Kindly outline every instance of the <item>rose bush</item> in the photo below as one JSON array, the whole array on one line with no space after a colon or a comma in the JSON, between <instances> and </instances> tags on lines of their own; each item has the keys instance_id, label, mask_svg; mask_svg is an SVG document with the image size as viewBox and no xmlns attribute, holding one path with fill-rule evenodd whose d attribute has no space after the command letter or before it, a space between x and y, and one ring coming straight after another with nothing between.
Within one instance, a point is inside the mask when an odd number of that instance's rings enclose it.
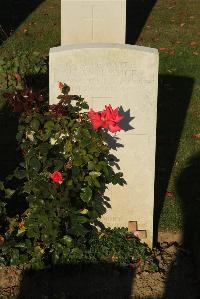
<instances>
[{"instance_id":1,"label":"rose bush","mask_svg":"<svg viewBox=\"0 0 200 299\"><path fill-rule=\"evenodd\" d=\"M109 200L104 194L107 184L123 184L122 173L115 173L109 147L106 140L105 135L101 128L107 129L113 132L120 130L119 121L123 118L119 114L118 109L113 110L111 106L106 106L104 112L83 112L89 107L82 97L69 95L69 88L66 84L60 83L61 95L58 97L60 101L57 105L47 106L43 97L38 93L34 93L29 89L16 92L12 94L5 94L13 111L19 114L19 123L17 137L21 159L19 165L14 172L1 187L3 222L0 227L1 247L1 259L4 263L17 264L30 261L35 267L40 268L47 263L56 263L61 260L65 262L73 257L80 258L82 250L80 246L79 239L96 230L99 219L109 205Z\"/></svg>"}]
</instances>

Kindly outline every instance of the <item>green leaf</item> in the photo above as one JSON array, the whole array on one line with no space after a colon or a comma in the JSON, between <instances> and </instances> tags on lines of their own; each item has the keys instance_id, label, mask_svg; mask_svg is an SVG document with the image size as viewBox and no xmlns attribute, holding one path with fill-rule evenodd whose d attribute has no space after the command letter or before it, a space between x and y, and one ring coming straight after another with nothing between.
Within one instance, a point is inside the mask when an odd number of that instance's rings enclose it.
<instances>
[{"instance_id":1,"label":"green leaf","mask_svg":"<svg viewBox=\"0 0 200 299\"><path fill-rule=\"evenodd\" d=\"M89 109L89 105L85 102L83 102L81 106L82 106L82 109Z\"/></svg>"},{"instance_id":2,"label":"green leaf","mask_svg":"<svg viewBox=\"0 0 200 299\"><path fill-rule=\"evenodd\" d=\"M0 181L0 190L4 190L4 185L2 181Z\"/></svg>"},{"instance_id":3,"label":"green leaf","mask_svg":"<svg viewBox=\"0 0 200 299\"><path fill-rule=\"evenodd\" d=\"M37 131L39 129L40 125L40 123L38 119L33 119L30 124L31 128L35 131Z\"/></svg>"},{"instance_id":4,"label":"green leaf","mask_svg":"<svg viewBox=\"0 0 200 299\"><path fill-rule=\"evenodd\" d=\"M26 249L26 244L24 243L19 243L14 246L17 248Z\"/></svg>"},{"instance_id":5,"label":"green leaf","mask_svg":"<svg viewBox=\"0 0 200 299\"><path fill-rule=\"evenodd\" d=\"M13 249L10 261L11 265L17 265L19 262L19 250L17 249Z\"/></svg>"},{"instance_id":6,"label":"green leaf","mask_svg":"<svg viewBox=\"0 0 200 299\"><path fill-rule=\"evenodd\" d=\"M26 177L26 172L27 171L23 170L16 169L15 172L15 177L19 179L22 179Z\"/></svg>"},{"instance_id":7,"label":"green leaf","mask_svg":"<svg viewBox=\"0 0 200 299\"><path fill-rule=\"evenodd\" d=\"M47 121L44 125L44 128L48 130L52 130L54 127L54 122L51 120Z\"/></svg>"},{"instance_id":8,"label":"green leaf","mask_svg":"<svg viewBox=\"0 0 200 299\"><path fill-rule=\"evenodd\" d=\"M89 161L88 164L88 170L94 170L96 168L96 164L92 161Z\"/></svg>"},{"instance_id":9,"label":"green leaf","mask_svg":"<svg viewBox=\"0 0 200 299\"><path fill-rule=\"evenodd\" d=\"M30 160L29 165L33 170L34 170L38 172L40 170L41 166L41 164L39 160L35 157L34 157Z\"/></svg>"},{"instance_id":10,"label":"green leaf","mask_svg":"<svg viewBox=\"0 0 200 299\"><path fill-rule=\"evenodd\" d=\"M102 174L100 172L92 171L88 174L94 178L96 178L100 176Z\"/></svg>"},{"instance_id":11,"label":"green leaf","mask_svg":"<svg viewBox=\"0 0 200 299\"><path fill-rule=\"evenodd\" d=\"M98 180L95 178L94 177L93 183L94 181L94 185L98 188L100 188L100 184Z\"/></svg>"},{"instance_id":12,"label":"green leaf","mask_svg":"<svg viewBox=\"0 0 200 299\"><path fill-rule=\"evenodd\" d=\"M64 162L61 160L56 160L54 161L55 169L58 170L62 169L63 165L64 167Z\"/></svg>"},{"instance_id":13,"label":"green leaf","mask_svg":"<svg viewBox=\"0 0 200 299\"><path fill-rule=\"evenodd\" d=\"M83 255L83 251L79 248L76 247L72 249L71 254L76 257L80 259L80 257L81 259Z\"/></svg>"},{"instance_id":14,"label":"green leaf","mask_svg":"<svg viewBox=\"0 0 200 299\"><path fill-rule=\"evenodd\" d=\"M76 219L77 222L81 224L88 222L89 220L87 217L83 216L77 216Z\"/></svg>"},{"instance_id":15,"label":"green leaf","mask_svg":"<svg viewBox=\"0 0 200 299\"><path fill-rule=\"evenodd\" d=\"M72 167L72 176L77 176L80 172L80 168L76 167Z\"/></svg>"},{"instance_id":16,"label":"green leaf","mask_svg":"<svg viewBox=\"0 0 200 299\"><path fill-rule=\"evenodd\" d=\"M62 239L61 241L63 244L69 246L67 247L71 247L73 242L73 240L71 236L67 235L65 235Z\"/></svg>"},{"instance_id":17,"label":"green leaf","mask_svg":"<svg viewBox=\"0 0 200 299\"><path fill-rule=\"evenodd\" d=\"M45 142L43 143L39 146L39 150L42 156L43 155L47 155L48 152L51 146L49 143Z\"/></svg>"},{"instance_id":18,"label":"green leaf","mask_svg":"<svg viewBox=\"0 0 200 299\"><path fill-rule=\"evenodd\" d=\"M23 264L28 262L28 255L24 254L22 255L21 253L20 258L20 264Z\"/></svg>"},{"instance_id":19,"label":"green leaf","mask_svg":"<svg viewBox=\"0 0 200 299\"><path fill-rule=\"evenodd\" d=\"M4 190L5 192L5 198L9 198L12 197L12 196L15 192L17 190L13 190L8 188Z\"/></svg>"},{"instance_id":20,"label":"green leaf","mask_svg":"<svg viewBox=\"0 0 200 299\"><path fill-rule=\"evenodd\" d=\"M81 191L80 195L81 199L85 202L89 202L92 197L92 189L89 187L84 187L86 188L82 188Z\"/></svg>"},{"instance_id":21,"label":"green leaf","mask_svg":"<svg viewBox=\"0 0 200 299\"><path fill-rule=\"evenodd\" d=\"M52 260L53 264L57 264L57 263L59 260L59 255L55 252L53 252L52 256Z\"/></svg>"},{"instance_id":22,"label":"green leaf","mask_svg":"<svg viewBox=\"0 0 200 299\"><path fill-rule=\"evenodd\" d=\"M32 244L30 240L28 239L26 239L25 242L26 248L28 252L31 252L32 250Z\"/></svg>"},{"instance_id":23,"label":"green leaf","mask_svg":"<svg viewBox=\"0 0 200 299\"><path fill-rule=\"evenodd\" d=\"M82 224L78 224L76 225L75 225L70 229L69 230L70 233L77 236L84 236L88 231Z\"/></svg>"},{"instance_id":24,"label":"green leaf","mask_svg":"<svg viewBox=\"0 0 200 299\"><path fill-rule=\"evenodd\" d=\"M65 153L70 155L72 152L72 145L70 141L69 141L65 144L64 149Z\"/></svg>"}]
</instances>

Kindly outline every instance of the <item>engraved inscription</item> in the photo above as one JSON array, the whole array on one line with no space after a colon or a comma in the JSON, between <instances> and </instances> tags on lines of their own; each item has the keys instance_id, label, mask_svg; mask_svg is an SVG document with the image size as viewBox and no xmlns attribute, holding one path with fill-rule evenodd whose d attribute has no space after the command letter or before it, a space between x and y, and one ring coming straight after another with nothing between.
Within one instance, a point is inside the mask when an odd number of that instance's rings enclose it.
<instances>
[{"instance_id":1,"label":"engraved inscription","mask_svg":"<svg viewBox=\"0 0 200 299\"><path fill-rule=\"evenodd\" d=\"M92 63L85 64L81 63L75 64L71 63L67 63L65 67L65 75L67 79L67 82L76 82L76 87L80 90L86 86L90 85L93 91L102 89L102 86L104 86L104 95L110 96L112 91L113 96L113 91L117 85L117 89L132 89L136 84L141 86L141 82L144 81L143 75L141 71L136 68L134 64L131 65L126 62L118 63L107 63L103 64L90 62ZM83 78L77 82L77 78L81 78L79 77Z\"/></svg>"}]
</instances>

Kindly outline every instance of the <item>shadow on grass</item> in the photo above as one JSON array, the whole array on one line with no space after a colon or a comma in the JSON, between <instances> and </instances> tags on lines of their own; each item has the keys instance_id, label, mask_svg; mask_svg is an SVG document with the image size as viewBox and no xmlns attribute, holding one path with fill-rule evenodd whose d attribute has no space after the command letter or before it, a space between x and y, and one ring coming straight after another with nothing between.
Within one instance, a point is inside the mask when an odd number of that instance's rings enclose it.
<instances>
[{"instance_id":1,"label":"shadow on grass","mask_svg":"<svg viewBox=\"0 0 200 299\"><path fill-rule=\"evenodd\" d=\"M17 151L17 145L16 136L18 124L18 118L16 114L12 113L10 113L9 109L5 107L0 110L0 126L1 130L0 135L0 170L1 168L0 175L0 180L4 180L6 176L7 176L12 173L18 164L20 157L18 152Z\"/></svg>"},{"instance_id":2,"label":"shadow on grass","mask_svg":"<svg viewBox=\"0 0 200 299\"><path fill-rule=\"evenodd\" d=\"M18 129L18 117L17 113L13 113L6 104L4 106L2 103L2 108L0 108L0 126L1 130L0 135L0 166L1 170L0 175L0 180L4 180L8 175L12 174L15 169L18 165L21 158L18 150L17 152L18 144L17 146L16 136ZM24 77L26 85L34 90L41 91L45 96L46 99L48 95L48 73L44 74L36 75L31 75ZM4 93L3 91L0 95L0 101L6 102L3 95Z\"/></svg>"},{"instance_id":3,"label":"shadow on grass","mask_svg":"<svg viewBox=\"0 0 200 299\"><path fill-rule=\"evenodd\" d=\"M30 1L24 0L3 0L1 1L0 12L0 44L8 38L17 28L31 13L33 11L45 0L28 0Z\"/></svg>"},{"instance_id":4,"label":"shadow on grass","mask_svg":"<svg viewBox=\"0 0 200 299\"><path fill-rule=\"evenodd\" d=\"M173 165L175 161L177 151L189 104L193 88L194 80L191 78L167 75L160 75L159 78L158 104L157 119L156 165L155 174L155 197L154 220L154 244L157 239L158 228L160 217L164 202L165 195L167 188Z\"/></svg>"},{"instance_id":5,"label":"shadow on grass","mask_svg":"<svg viewBox=\"0 0 200 299\"><path fill-rule=\"evenodd\" d=\"M108 264L103 265L99 264L86 264L84 265L70 265L65 267L59 266L52 269L34 271L30 270L25 272L21 284L20 292L17 299L63 299L67 298L74 299L83 298L81 299L97 298L114 299L112 298L121 299L129 298L131 294L131 289L134 271L129 269L120 269Z\"/></svg>"},{"instance_id":6,"label":"shadow on grass","mask_svg":"<svg viewBox=\"0 0 200 299\"><path fill-rule=\"evenodd\" d=\"M197 155L189 159L177 180L176 184L177 192L181 200L184 224L183 239L184 250L191 259L185 258L185 264L182 256L182 264L179 262L181 253L177 257L175 262L178 267L171 267L171 269L166 286L165 299L170 298L199 298L200 290L200 151ZM179 294L179 296L174 296L174 294Z\"/></svg>"},{"instance_id":7,"label":"shadow on grass","mask_svg":"<svg viewBox=\"0 0 200 299\"><path fill-rule=\"evenodd\" d=\"M153 8L157 1L158 0L147 0L149 1L141 0L127 0L126 3L126 43L129 44L135 44L140 35L145 24Z\"/></svg>"}]
</instances>

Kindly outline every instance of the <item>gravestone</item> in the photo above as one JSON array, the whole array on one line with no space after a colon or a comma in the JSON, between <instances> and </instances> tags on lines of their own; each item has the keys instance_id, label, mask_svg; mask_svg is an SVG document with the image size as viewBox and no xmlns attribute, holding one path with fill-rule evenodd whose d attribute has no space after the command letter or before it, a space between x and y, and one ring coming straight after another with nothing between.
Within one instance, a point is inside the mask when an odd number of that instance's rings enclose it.
<instances>
[{"instance_id":1,"label":"gravestone","mask_svg":"<svg viewBox=\"0 0 200 299\"><path fill-rule=\"evenodd\" d=\"M62 45L82 43L125 43L126 10L126 0L61 0L61 43Z\"/></svg>"},{"instance_id":2,"label":"gravestone","mask_svg":"<svg viewBox=\"0 0 200 299\"><path fill-rule=\"evenodd\" d=\"M64 82L70 86L70 94L75 94L80 95L88 101L91 108L98 112L103 109L105 105L111 104L113 108L122 106L126 116L131 120L129 124L132 128L126 132L122 131L117 133L119 141L123 146L112 152L119 160L120 171L122 171L127 185L123 186L109 186L107 194L111 199L111 207L101 219L106 226L113 227L129 227L130 230L135 230L139 231L140 237L150 246L152 245L153 227L154 183L155 157L156 133L156 123L158 76L158 53L156 49L126 45L98 44L85 45L63 46L51 49L49 57L50 69L50 104L58 102L57 96L60 92L58 86L58 82Z\"/></svg>"}]
</instances>

